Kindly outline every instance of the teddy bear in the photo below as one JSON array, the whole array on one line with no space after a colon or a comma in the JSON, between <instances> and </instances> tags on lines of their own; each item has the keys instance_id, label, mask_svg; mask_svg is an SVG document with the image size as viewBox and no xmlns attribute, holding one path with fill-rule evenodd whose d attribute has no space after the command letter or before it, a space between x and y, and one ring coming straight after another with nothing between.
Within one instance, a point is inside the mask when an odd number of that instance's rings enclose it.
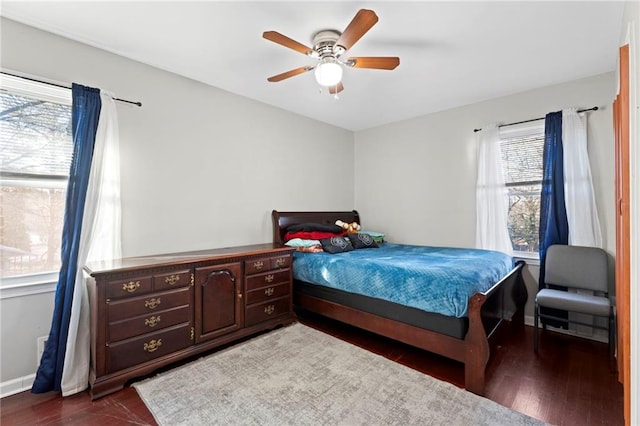
<instances>
[{"instance_id":1,"label":"teddy bear","mask_svg":"<svg viewBox=\"0 0 640 426\"><path fill-rule=\"evenodd\" d=\"M361 228L360 225L356 222L347 223L341 220L336 220L335 224L340 227L345 231L350 234L354 233L358 233Z\"/></svg>"}]
</instances>

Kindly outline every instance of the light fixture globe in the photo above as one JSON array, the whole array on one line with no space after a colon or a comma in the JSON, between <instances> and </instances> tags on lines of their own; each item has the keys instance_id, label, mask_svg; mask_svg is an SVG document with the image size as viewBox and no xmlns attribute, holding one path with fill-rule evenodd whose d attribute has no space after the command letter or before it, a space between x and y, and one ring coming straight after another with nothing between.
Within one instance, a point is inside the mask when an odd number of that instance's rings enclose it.
<instances>
[{"instance_id":1,"label":"light fixture globe","mask_svg":"<svg viewBox=\"0 0 640 426\"><path fill-rule=\"evenodd\" d=\"M316 80L319 85L327 87L334 86L341 82L343 70L340 64L333 58L324 58L321 62L316 68L314 73L315 73Z\"/></svg>"}]
</instances>

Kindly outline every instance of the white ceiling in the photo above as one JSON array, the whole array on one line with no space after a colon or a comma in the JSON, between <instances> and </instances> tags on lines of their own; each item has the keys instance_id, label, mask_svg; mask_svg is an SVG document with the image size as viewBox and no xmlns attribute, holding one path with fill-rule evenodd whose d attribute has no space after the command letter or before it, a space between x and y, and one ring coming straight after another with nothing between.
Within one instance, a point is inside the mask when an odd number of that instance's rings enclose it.
<instances>
[{"instance_id":1,"label":"white ceiling","mask_svg":"<svg viewBox=\"0 0 640 426\"><path fill-rule=\"evenodd\" d=\"M624 3L611 1L465 2L456 1L310 2L171 1L113 2L15 2L2 0L0 15L48 31L290 111L350 130L359 130L501 96L599 74L615 70ZM378 23L348 52L346 56L400 56L400 66L393 71L346 68L343 80L345 88L337 100L327 93L321 93L311 72L276 83L267 82L267 77L298 67L313 64L315 60L262 38L263 31L274 30L308 46L313 32L328 28L343 30L361 7L374 10L379 18Z\"/></svg>"}]
</instances>

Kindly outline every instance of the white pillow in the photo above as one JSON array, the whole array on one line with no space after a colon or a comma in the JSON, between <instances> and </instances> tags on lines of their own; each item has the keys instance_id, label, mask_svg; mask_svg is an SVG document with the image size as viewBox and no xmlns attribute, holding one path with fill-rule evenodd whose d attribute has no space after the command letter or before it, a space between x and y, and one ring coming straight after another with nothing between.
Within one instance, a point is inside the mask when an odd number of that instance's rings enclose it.
<instances>
[{"instance_id":1,"label":"white pillow","mask_svg":"<svg viewBox=\"0 0 640 426\"><path fill-rule=\"evenodd\" d=\"M285 245L292 247L309 247L321 244L319 240L302 239L298 238L294 238L286 242Z\"/></svg>"}]
</instances>

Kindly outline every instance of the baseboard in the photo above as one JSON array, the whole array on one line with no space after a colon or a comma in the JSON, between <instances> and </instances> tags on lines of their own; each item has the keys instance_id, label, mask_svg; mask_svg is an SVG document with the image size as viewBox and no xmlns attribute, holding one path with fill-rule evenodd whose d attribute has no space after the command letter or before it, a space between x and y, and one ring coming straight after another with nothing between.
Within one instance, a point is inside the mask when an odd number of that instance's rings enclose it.
<instances>
[{"instance_id":1,"label":"baseboard","mask_svg":"<svg viewBox=\"0 0 640 426\"><path fill-rule=\"evenodd\" d=\"M31 389L35 378L35 373L29 375L3 382L0 382L0 398L2 398L16 394L22 392L27 391Z\"/></svg>"},{"instance_id":2,"label":"baseboard","mask_svg":"<svg viewBox=\"0 0 640 426\"><path fill-rule=\"evenodd\" d=\"M555 332L568 335L587 339L604 343L608 343L608 335L600 335L597 332L589 335L578 333L574 330L570 329L569 330L548 326L547 328ZM525 315L524 321L526 325L533 327L534 325L534 317L532 316Z\"/></svg>"}]
</instances>

